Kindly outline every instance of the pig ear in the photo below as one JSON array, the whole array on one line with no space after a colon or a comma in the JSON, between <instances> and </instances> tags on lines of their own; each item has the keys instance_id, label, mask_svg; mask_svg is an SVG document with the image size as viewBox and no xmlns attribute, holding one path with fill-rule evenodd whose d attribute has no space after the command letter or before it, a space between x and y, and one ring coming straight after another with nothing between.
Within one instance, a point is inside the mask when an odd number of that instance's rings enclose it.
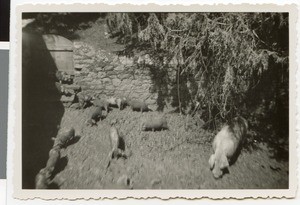
<instances>
[{"instance_id":1,"label":"pig ear","mask_svg":"<svg viewBox=\"0 0 300 205\"><path fill-rule=\"evenodd\" d=\"M215 156L216 155L212 154L209 159L210 170L211 169L215 168L214 167L215 161Z\"/></svg>"},{"instance_id":2,"label":"pig ear","mask_svg":"<svg viewBox=\"0 0 300 205\"><path fill-rule=\"evenodd\" d=\"M226 156L224 155L221 156L220 165L220 169L224 169L228 167L229 167L229 163Z\"/></svg>"}]
</instances>

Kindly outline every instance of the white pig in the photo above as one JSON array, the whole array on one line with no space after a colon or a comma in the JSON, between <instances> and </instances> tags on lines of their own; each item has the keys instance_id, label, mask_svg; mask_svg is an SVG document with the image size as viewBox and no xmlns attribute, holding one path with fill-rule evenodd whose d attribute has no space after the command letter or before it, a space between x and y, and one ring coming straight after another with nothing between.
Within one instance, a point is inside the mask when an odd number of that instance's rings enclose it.
<instances>
[{"instance_id":1,"label":"white pig","mask_svg":"<svg viewBox=\"0 0 300 205\"><path fill-rule=\"evenodd\" d=\"M232 158L237 152L240 147L247 132L248 126L247 122L244 118L240 117L235 117L230 124L224 126L221 130L215 137L213 141L213 145L214 154L210 155L209 161L210 169L212 169L213 176L216 178L220 178L223 174L223 170L229 167L229 163Z\"/></svg>"}]
</instances>

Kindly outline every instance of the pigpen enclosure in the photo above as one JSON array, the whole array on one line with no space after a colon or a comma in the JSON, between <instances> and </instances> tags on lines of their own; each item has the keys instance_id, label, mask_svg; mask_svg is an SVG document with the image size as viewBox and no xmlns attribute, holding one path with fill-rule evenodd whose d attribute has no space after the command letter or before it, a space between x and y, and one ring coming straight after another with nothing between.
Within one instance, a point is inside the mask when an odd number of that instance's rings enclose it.
<instances>
[{"instance_id":1,"label":"pigpen enclosure","mask_svg":"<svg viewBox=\"0 0 300 205\"><path fill-rule=\"evenodd\" d=\"M22 189L231 189L288 189L289 184L289 13L217 13L23 13L22 52ZM220 141L216 140L215 136L221 136Z\"/></svg>"}]
</instances>

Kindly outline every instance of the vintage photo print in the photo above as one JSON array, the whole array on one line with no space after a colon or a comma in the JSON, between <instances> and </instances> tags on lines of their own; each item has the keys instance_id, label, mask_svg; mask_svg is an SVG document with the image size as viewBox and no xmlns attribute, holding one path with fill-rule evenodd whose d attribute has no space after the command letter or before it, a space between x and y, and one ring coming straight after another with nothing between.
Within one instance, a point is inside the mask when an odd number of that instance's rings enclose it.
<instances>
[{"instance_id":1,"label":"vintage photo print","mask_svg":"<svg viewBox=\"0 0 300 205\"><path fill-rule=\"evenodd\" d=\"M14 135L14 197L25 199L37 197L48 199L155 197L167 199L171 197L196 198L207 197L214 198L235 197L294 197L296 190L295 84L296 6L256 5L237 5L193 6L189 7L148 5L142 6L92 4L88 5L23 5L17 7L17 53L16 82L15 121L16 127Z\"/></svg>"}]
</instances>

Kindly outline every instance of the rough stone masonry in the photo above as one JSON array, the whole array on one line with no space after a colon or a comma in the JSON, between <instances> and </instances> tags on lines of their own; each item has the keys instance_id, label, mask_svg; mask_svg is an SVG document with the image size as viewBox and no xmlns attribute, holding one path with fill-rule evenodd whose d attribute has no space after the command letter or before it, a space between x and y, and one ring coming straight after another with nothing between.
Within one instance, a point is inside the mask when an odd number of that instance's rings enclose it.
<instances>
[{"instance_id":1,"label":"rough stone masonry","mask_svg":"<svg viewBox=\"0 0 300 205\"><path fill-rule=\"evenodd\" d=\"M137 64L133 62L133 58L124 57L120 57L116 55L100 49L96 50L90 45L83 42L75 41L74 44L74 63L75 71L74 84L79 85L84 93L89 94L98 94L105 97L116 96L134 98L145 100L146 103L150 105L155 105L158 95L156 92L150 92L153 86L149 70L138 68Z\"/></svg>"}]
</instances>

